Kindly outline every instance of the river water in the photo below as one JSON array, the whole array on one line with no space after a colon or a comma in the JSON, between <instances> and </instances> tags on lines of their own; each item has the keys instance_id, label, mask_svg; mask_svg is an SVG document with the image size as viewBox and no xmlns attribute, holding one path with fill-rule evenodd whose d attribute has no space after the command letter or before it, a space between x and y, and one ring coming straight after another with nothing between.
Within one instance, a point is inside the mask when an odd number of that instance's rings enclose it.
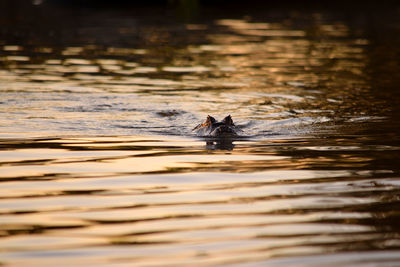
<instances>
[{"instance_id":1,"label":"river water","mask_svg":"<svg viewBox=\"0 0 400 267\"><path fill-rule=\"evenodd\" d=\"M363 8L323 7L248 5L243 8L236 1L228 10L218 5L203 5L196 1L137 6L125 5L87 7L50 1L4 1L1 8L0 59L0 265L17 266L214 266L400 266L399 85L400 26L398 8L368 6ZM221 119L229 114L241 129L240 136L231 140L209 140L195 135L191 130L209 115Z\"/></svg>"}]
</instances>

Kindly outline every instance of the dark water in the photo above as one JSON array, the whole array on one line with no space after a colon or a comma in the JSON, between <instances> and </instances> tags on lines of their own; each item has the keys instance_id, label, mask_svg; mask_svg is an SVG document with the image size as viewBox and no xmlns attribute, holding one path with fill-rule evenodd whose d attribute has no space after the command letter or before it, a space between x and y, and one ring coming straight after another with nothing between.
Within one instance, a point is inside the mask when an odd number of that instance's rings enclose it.
<instances>
[{"instance_id":1,"label":"dark water","mask_svg":"<svg viewBox=\"0 0 400 267\"><path fill-rule=\"evenodd\" d=\"M0 263L9 266L76 266L82 265L111 266L400 266L399 92L400 78L400 10L398 5L378 5L370 1L361 6L343 3L327 6L311 2L304 6L289 1L279 5L234 2L228 6L204 1L156 2L151 5L130 5L123 1L92 6L92 1L83 6L76 2L43 1L3 1L0 9ZM240 137L232 140L208 140L195 136L191 130L209 114L221 119L229 114L243 131Z\"/></svg>"}]
</instances>

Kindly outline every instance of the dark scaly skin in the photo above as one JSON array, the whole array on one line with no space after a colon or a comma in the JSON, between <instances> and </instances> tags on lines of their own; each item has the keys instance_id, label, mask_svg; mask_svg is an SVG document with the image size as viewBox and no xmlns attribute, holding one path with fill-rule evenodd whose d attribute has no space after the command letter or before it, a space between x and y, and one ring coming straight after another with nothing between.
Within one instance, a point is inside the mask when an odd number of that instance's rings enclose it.
<instances>
[{"instance_id":1,"label":"dark scaly skin","mask_svg":"<svg viewBox=\"0 0 400 267\"><path fill-rule=\"evenodd\" d=\"M229 115L219 122L215 121L217 120L208 114L206 121L203 123L196 126L192 131L196 131L197 135L201 136L220 137L233 137L238 135L236 131L236 127L230 115Z\"/></svg>"}]
</instances>

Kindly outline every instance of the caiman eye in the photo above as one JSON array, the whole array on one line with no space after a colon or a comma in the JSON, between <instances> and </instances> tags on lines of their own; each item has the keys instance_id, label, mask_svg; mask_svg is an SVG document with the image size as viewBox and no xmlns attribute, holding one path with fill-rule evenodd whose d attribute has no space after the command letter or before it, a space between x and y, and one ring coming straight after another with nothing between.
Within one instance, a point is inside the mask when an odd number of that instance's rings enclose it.
<instances>
[{"instance_id":1,"label":"caiman eye","mask_svg":"<svg viewBox=\"0 0 400 267\"><path fill-rule=\"evenodd\" d=\"M229 125L234 126L233 119L232 121L231 115L229 115L225 117L222 122L226 124L227 125Z\"/></svg>"},{"instance_id":2,"label":"caiman eye","mask_svg":"<svg viewBox=\"0 0 400 267\"><path fill-rule=\"evenodd\" d=\"M211 124L216 122L216 119L209 115L208 115L205 123L207 124Z\"/></svg>"}]
</instances>

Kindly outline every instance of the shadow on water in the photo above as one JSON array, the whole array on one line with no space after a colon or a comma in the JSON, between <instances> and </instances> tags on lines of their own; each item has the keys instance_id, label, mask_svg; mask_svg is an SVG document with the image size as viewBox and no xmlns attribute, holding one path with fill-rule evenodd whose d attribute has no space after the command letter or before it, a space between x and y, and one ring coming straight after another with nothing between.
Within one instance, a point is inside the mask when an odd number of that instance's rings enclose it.
<instances>
[{"instance_id":1,"label":"shadow on water","mask_svg":"<svg viewBox=\"0 0 400 267\"><path fill-rule=\"evenodd\" d=\"M305 266L369 265L396 266L400 261L399 195L400 191L398 156L400 147L399 132L399 6L395 1L377 2L306 2L234 1L229 5L222 1L153 1L139 4L128 1L60 1L56 0L14 1L0 1L0 147L0 263L15 265L103 265L114 264L142 266L232 265ZM191 131L207 114L221 118L229 113L243 131L243 137L228 139L197 138Z\"/></svg>"},{"instance_id":2,"label":"shadow on water","mask_svg":"<svg viewBox=\"0 0 400 267\"><path fill-rule=\"evenodd\" d=\"M234 149L234 145L232 140L228 139L220 139L222 140L218 140L206 141L206 148L209 149L216 150L214 149L221 150L232 150Z\"/></svg>"}]
</instances>

